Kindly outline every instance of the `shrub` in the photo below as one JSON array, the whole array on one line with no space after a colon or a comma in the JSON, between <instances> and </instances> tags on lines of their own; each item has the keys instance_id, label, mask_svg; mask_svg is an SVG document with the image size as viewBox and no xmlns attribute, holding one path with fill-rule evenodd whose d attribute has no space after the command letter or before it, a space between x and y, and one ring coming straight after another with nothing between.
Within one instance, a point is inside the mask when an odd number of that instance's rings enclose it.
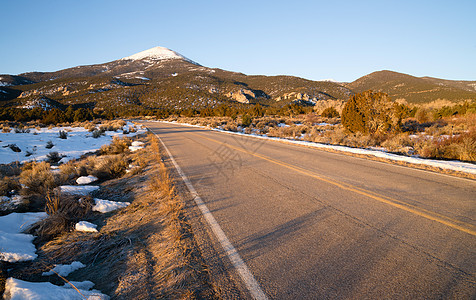
<instances>
[{"instance_id":1,"label":"shrub","mask_svg":"<svg viewBox=\"0 0 476 300\"><path fill-rule=\"evenodd\" d=\"M59 162L62 158L62 154L61 156L58 152L54 151L52 151L47 154L47 157L46 161L50 163L55 163Z\"/></svg>"},{"instance_id":2,"label":"shrub","mask_svg":"<svg viewBox=\"0 0 476 300\"><path fill-rule=\"evenodd\" d=\"M245 127L247 127L251 125L253 120L252 117L247 114L246 114L242 116L242 125Z\"/></svg>"},{"instance_id":3,"label":"shrub","mask_svg":"<svg viewBox=\"0 0 476 300\"><path fill-rule=\"evenodd\" d=\"M337 110L333 107L328 107L322 111L321 116L324 117L329 118L340 117L340 116Z\"/></svg>"},{"instance_id":4,"label":"shrub","mask_svg":"<svg viewBox=\"0 0 476 300\"><path fill-rule=\"evenodd\" d=\"M67 139L68 133L66 131L60 130L59 133L59 138L62 139Z\"/></svg>"},{"instance_id":5,"label":"shrub","mask_svg":"<svg viewBox=\"0 0 476 300\"><path fill-rule=\"evenodd\" d=\"M51 173L50 164L46 162L33 162L27 163L22 167L22 172L20 175L20 183L24 186L23 193L28 194L45 194L56 186L55 179L52 172Z\"/></svg>"},{"instance_id":6,"label":"shrub","mask_svg":"<svg viewBox=\"0 0 476 300\"><path fill-rule=\"evenodd\" d=\"M419 108L421 109L418 109L415 115L415 117L419 123L426 123L430 121L431 121L431 115L429 111L424 108Z\"/></svg>"},{"instance_id":7,"label":"shrub","mask_svg":"<svg viewBox=\"0 0 476 300\"><path fill-rule=\"evenodd\" d=\"M439 137L432 140L425 140L418 142L415 146L418 154L424 157L433 158L454 159L473 162L476 161L476 131L472 131L450 137Z\"/></svg>"},{"instance_id":8,"label":"shrub","mask_svg":"<svg viewBox=\"0 0 476 300\"><path fill-rule=\"evenodd\" d=\"M92 137L94 138L98 138L103 135L104 135L104 132L100 130L95 129L95 130L92 131Z\"/></svg>"},{"instance_id":9,"label":"shrub","mask_svg":"<svg viewBox=\"0 0 476 300\"><path fill-rule=\"evenodd\" d=\"M408 134L406 133L401 133L396 135L395 135L385 140L382 144L383 147L392 152L394 152L406 154L412 154L413 148L413 143Z\"/></svg>"},{"instance_id":10,"label":"shrub","mask_svg":"<svg viewBox=\"0 0 476 300\"><path fill-rule=\"evenodd\" d=\"M25 128L15 127L14 132L17 133L28 133L31 131L27 128Z\"/></svg>"},{"instance_id":11,"label":"shrub","mask_svg":"<svg viewBox=\"0 0 476 300\"><path fill-rule=\"evenodd\" d=\"M106 122L100 126L100 130L107 131L113 131L122 130L123 128L127 123L123 120L113 120L115 121L110 121Z\"/></svg>"},{"instance_id":12,"label":"shrub","mask_svg":"<svg viewBox=\"0 0 476 300\"><path fill-rule=\"evenodd\" d=\"M92 211L93 201L91 197L85 197L75 196L56 192L54 193L49 193L46 198L45 210L48 214L48 218L36 223L30 228L29 233L33 233L37 235L41 241L49 240L65 232L70 231L75 223L84 218L86 215Z\"/></svg>"},{"instance_id":13,"label":"shrub","mask_svg":"<svg viewBox=\"0 0 476 300\"><path fill-rule=\"evenodd\" d=\"M102 180L106 180L120 177L124 175L129 164L125 157L121 155L116 155L105 157L97 163L91 173L98 178Z\"/></svg>"},{"instance_id":14,"label":"shrub","mask_svg":"<svg viewBox=\"0 0 476 300\"><path fill-rule=\"evenodd\" d=\"M96 128L95 124L91 122L87 122L84 126L84 129L89 130L87 131L91 132L95 130L96 130Z\"/></svg>"},{"instance_id":15,"label":"shrub","mask_svg":"<svg viewBox=\"0 0 476 300\"><path fill-rule=\"evenodd\" d=\"M365 91L365 92L352 96L345 105L342 112L342 123L347 130L354 133L359 132L373 134L379 134L394 130L398 130L400 125L401 121L398 115L395 111L395 106L386 93L379 92Z\"/></svg>"},{"instance_id":16,"label":"shrub","mask_svg":"<svg viewBox=\"0 0 476 300\"><path fill-rule=\"evenodd\" d=\"M21 149L15 144L9 144L7 147L11 149L12 151L17 152L21 152Z\"/></svg>"},{"instance_id":17,"label":"shrub","mask_svg":"<svg viewBox=\"0 0 476 300\"><path fill-rule=\"evenodd\" d=\"M54 147L54 145L52 141L50 140L49 140L46 145L45 148L50 149Z\"/></svg>"},{"instance_id":18,"label":"shrub","mask_svg":"<svg viewBox=\"0 0 476 300\"><path fill-rule=\"evenodd\" d=\"M12 191L16 191L20 189L21 187L19 183L15 180L10 177L4 177L0 179L0 196L10 196Z\"/></svg>"},{"instance_id":19,"label":"shrub","mask_svg":"<svg viewBox=\"0 0 476 300\"><path fill-rule=\"evenodd\" d=\"M117 154L124 153L132 143L130 138L120 138L114 137L112 142L111 144L102 146L100 150L100 154L104 155L107 154Z\"/></svg>"}]
</instances>

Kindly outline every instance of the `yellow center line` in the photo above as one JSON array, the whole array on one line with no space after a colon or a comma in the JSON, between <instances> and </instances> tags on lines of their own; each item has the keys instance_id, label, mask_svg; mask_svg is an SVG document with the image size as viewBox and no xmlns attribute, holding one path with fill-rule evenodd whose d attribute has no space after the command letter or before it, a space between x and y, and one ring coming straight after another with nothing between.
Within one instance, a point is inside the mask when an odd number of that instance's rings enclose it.
<instances>
[{"instance_id":1,"label":"yellow center line","mask_svg":"<svg viewBox=\"0 0 476 300\"><path fill-rule=\"evenodd\" d=\"M236 150L270 162L311 177L338 187L344 190L351 191L389 205L425 218L430 220L435 221L474 236L476 235L476 230L469 228L474 228L474 225L447 217L431 211L384 196L355 186L347 183L340 182L336 180L328 178L324 176L316 174L308 170L259 154L232 145L226 144L226 146ZM192 134L204 139L220 144L224 143L217 140L193 133Z\"/></svg>"}]
</instances>

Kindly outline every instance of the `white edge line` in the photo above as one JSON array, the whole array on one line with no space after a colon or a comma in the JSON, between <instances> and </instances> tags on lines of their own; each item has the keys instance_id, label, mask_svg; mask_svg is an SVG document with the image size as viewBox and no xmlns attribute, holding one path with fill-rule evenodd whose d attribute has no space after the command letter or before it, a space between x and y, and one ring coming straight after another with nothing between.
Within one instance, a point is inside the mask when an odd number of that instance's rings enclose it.
<instances>
[{"instance_id":1,"label":"white edge line","mask_svg":"<svg viewBox=\"0 0 476 300\"><path fill-rule=\"evenodd\" d=\"M237 271L254 299L261 299L263 300L268 299L244 262L237 251L231 243L220 226L187 177L183 172L162 140L155 132L154 134L159 140L163 146L179 174L182 178L190 192L197 206L198 206L224 250L234 267Z\"/></svg>"}]
</instances>

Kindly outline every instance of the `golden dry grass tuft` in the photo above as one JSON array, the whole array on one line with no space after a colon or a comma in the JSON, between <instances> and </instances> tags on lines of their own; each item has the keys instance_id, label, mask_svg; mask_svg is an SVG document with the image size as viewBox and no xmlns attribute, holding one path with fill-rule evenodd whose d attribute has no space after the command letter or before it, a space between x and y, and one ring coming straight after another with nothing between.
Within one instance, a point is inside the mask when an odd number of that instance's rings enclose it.
<instances>
[{"instance_id":1,"label":"golden dry grass tuft","mask_svg":"<svg viewBox=\"0 0 476 300\"><path fill-rule=\"evenodd\" d=\"M21 192L26 195L31 194L45 194L56 186L57 183L53 174L51 171L50 164L46 162L30 162L23 165L21 174L20 175L20 182L24 187Z\"/></svg>"},{"instance_id":2,"label":"golden dry grass tuft","mask_svg":"<svg viewBox=\"0 0 476 300\"><path fill-rule=\"evenodd\" d=\"M101 147L100 152L101 155L120 154L128 151L128 147L130 146L132 142L130 138L124 137L126 138L122 138L114 137L112 143L108 145L103 145L105 146Z\"/></svg>"},{"instance_id":3,"label":"golden dry grass tuft","mask_svg":"<svg viewBox=\"0 0 476 300\"><path fill-rule=\"evenodd\" d=\"M45 211L49 214L47 218L34 224L28 231L37 235L37 242L42 242L47 241L72 230L74 224L87 216L91 211L94 202L90 196L82 196L82 197L65 194L62 194L58 191L49 193L46 197Z\"/></svg>"}]
</instances>

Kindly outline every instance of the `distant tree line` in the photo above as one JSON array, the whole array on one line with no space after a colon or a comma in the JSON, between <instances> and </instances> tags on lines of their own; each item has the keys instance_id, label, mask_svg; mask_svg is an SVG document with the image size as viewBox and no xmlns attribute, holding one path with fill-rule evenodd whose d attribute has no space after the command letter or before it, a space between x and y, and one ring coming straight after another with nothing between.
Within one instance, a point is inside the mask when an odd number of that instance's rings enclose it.
<instances>
[{"instance_id":1,"label":"distant tree line","mask_svg":"<svg viewBox=\"0 0 476 300\"><path fill-rule=\"evenodd\" d=\"M98 116L94 113L92 109L82 108L74 109L70 106L65 110L54 108L49 110L45 110L41 108L34 108L30 109L26 108L10 108L0 107L0 121L15 121L19 122L38 121L45 124L53 124L69 122L79 122L91 120Z\"/></svg>"},{"instance_id":2,"label":"distant tree line","mask_svg":"<svg viewBox=\"0 0 476 300\"><path fill-rule=\"evenodd\" d=\"M12 121L21 122L36 121L46 124L54 124L70 122L79 122L97 119L129 118L139 116L150 116L162 119L172 116L193 117L230 117L235 119L239 116L247 116L253 118L265 116L295 116L303 114L309 114L314 111L314 107L298 103L292 103L282 106L269 106L258 104L248 104L228 102L196 108L172 108L168 106L152 108L142 105L133 104L124 106L109 107L104 109L76 108L69 106L64 110L56 108L45 110L41 108L26 109L28 108L0 107L0 121ZM416 107L411 107L391 101L387 94L379 92L367 91L349 97L342 111L342 123L349 132L361 132L367 134L378 134L402 130L402 120L409 117L415 117L418 121L423 122L427 119L436 119L458 114L463 115L467 113L476 113L476 102L447 106L431 111ZM339 117L339 113L334 107L330 107L321 112L322 117L332 118Z\"/></svg>"}]
</instances>

